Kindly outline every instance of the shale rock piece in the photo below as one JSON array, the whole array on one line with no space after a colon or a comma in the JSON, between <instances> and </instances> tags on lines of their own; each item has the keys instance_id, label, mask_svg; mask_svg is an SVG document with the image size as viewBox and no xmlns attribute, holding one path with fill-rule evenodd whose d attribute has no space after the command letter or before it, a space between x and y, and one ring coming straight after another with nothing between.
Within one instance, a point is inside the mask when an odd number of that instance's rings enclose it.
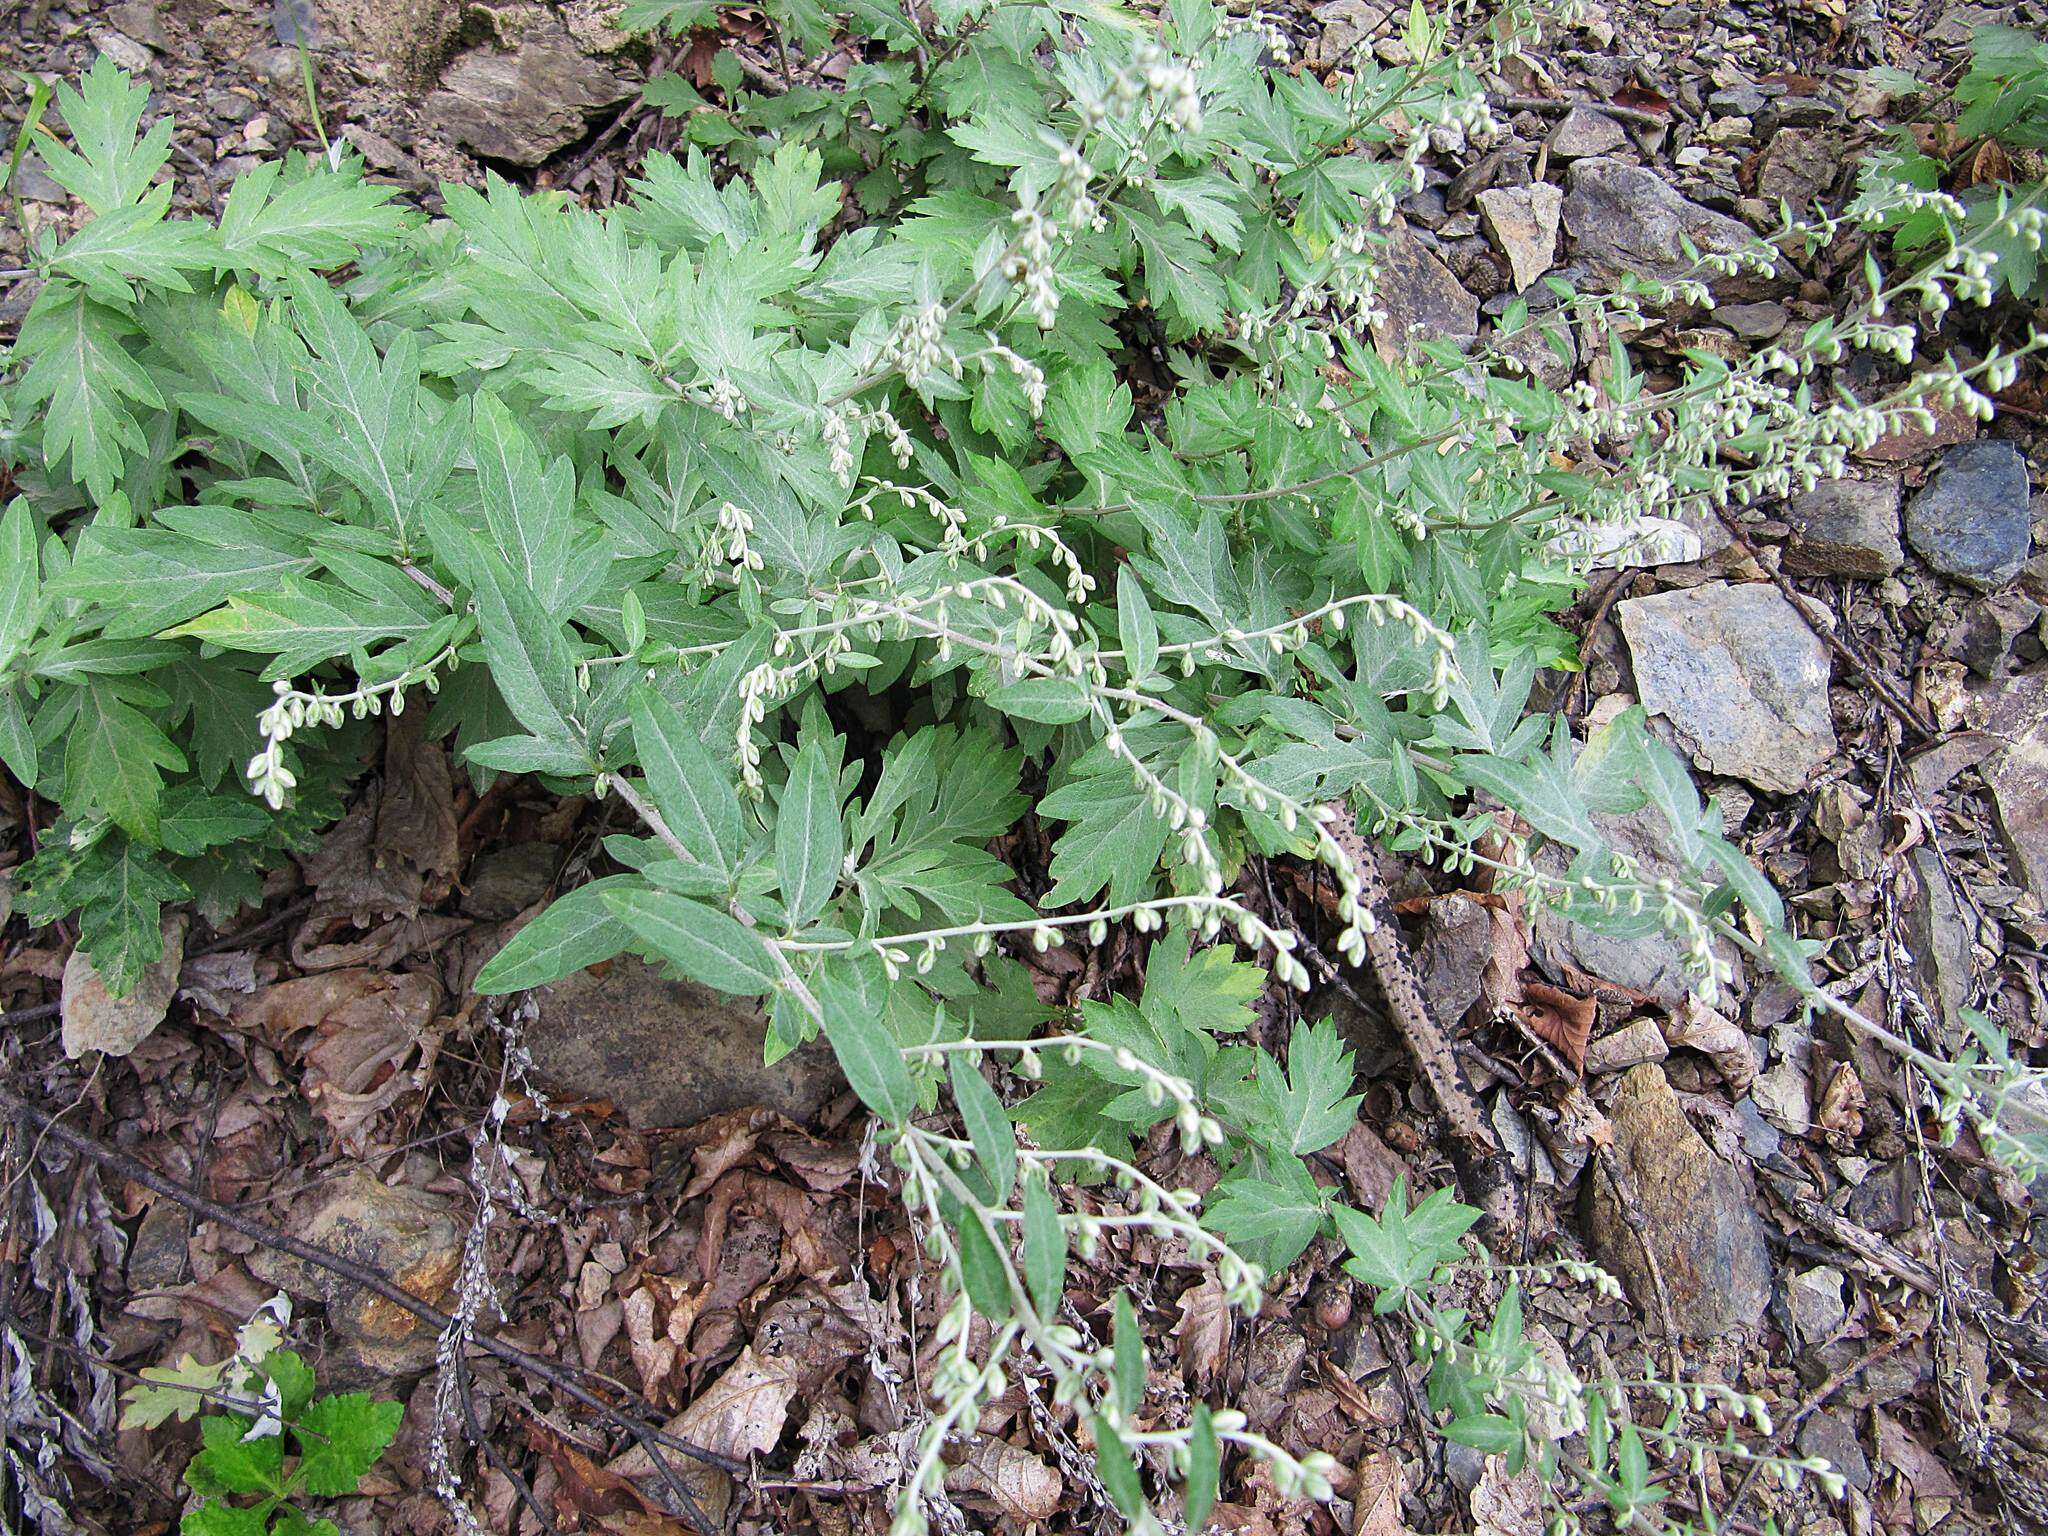
<instances>
[{"instance_id":1,"label":"shale rock piece","mask_svg":"<svg viewBox=\"0 0 2048 1536\"><path fill-rule=\"evenodd\" d=\"M1994 591L2013 582L2028 556L2031 539L2029 477L2020 451L2009 443L1988 440L1962 444L1950 450L1908 508L1906 534L1914 549L1936 570L1979 590Z\"/></svg>"},{"instance_id":2,"label":"shale rock piece","mask_svg":"<svg viewBox=\"0 0 2048 1536\"><path fill-rule=\"evenodd\" d=\"M1736 585L1714 582L1622 602L1615 609L1633 661L1639 696L1647 709L1665 718L1698 763L1712 773L1734 776L1777 793L1796 793L1837 748L1827 692L1830 669L1827 647L1775 587L1762 583Z\"/></svg>"},{"instance_id":3,"label":"shale rock piece","mask_svg":"<svg viewBox=\"0 0 2048 1536\"><path fill-rule=\"evenodd\" d=\"M1700 253L1725 253L1747 247L1750 233L1741 223L1685 199L1653 171L1612 158L1596 157L1575 161L1568 170L1568 189L1561 213L1577 258L1611 279L1629 273L1666 280L1691 271L1693 264L1682 247L1688 236Z\"/></svg>"},{"instance_id":4,"label":"shale rock piece","mask_svg":"<svg viewBox=\"0 0 2048 1536\"><path fill-rule=\"evenodd\" d=\"M1899 518L1902 491L1896 478L1827 481L1793 498L1787 509L1787 521L1793 529L1793 539L1785 554L1785 568L1795 575L1838 575L1874 581L1896 572L1903 563Z\"/></svg>"},{"instance_id":5,"label":"shale rock piece","mask_svg":"<svg viewBox=\"0 0 2048 1536\"><path fill-rule=\"evenodd\" d=\"M1589 1199L1589 1233L1600 1261L1620 1278L1646 1319L1657 1319L1656 1290L1643 1245L1654 1251L1669 1296L1673 1325L1682 1336L1699 1338L1757 1326L1771 1297L1771 1266L1750 1171L1719 1158L1692 1128L1659 1066L1645 1063L1623 1076L1610 1109L1615 1149L1646 1219L1640 1239L1625 1218L1623 1198L1604 1171L1596 1172Z\"/></svg>"},{"instance_id":6,"label":"shale rock piece","mask_svg":"<svg viewBox=\"0 0 2048 1536\"><path fill-rule=\"evenodd\" d=\"M584 135L591 115L625 100L636 89L632 82L580 48L558 20L546 15L533 18L510 51L487 45L462 54L441 74L441 85L425 101L426 116L438 130L479 156L519 166L537 166Z\"/></svg>"}]
</instances>

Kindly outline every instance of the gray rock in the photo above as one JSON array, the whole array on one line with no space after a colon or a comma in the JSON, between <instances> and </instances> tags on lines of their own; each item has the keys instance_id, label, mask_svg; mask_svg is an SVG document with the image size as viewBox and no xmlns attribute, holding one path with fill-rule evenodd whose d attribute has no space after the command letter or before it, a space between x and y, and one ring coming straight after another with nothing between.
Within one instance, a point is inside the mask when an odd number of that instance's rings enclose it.
<instances>
[{"instance_id":1,"label":"gray rock","mask_svg":"<svg viewBox=\"0 0 2048 1536\"><path fill-rule=\"evenodd\" d=\"M1383 356L1393 358L1410 350L1416 343L1449 340L1462 345L1476 339L1479 320L1478 300L1461 285L1451 269L1399 220L1390 230L1388 243L1381 252L1377 272L1380 305L1386 317L1372 326L1376 346Z\"/></svg>"},{"instance_id":2,"label":"gray rock","mask_svg":"<svg viewBox=\"0 0 2048 1536\"><path fill-rule=\"evenodd\" d=\"M1802 575L1841 575L1863 580L1878 580L1898 570L1905 560L1900 538L1901 487L1896 477L1870 480L1837 480L1823 483L1794 497L1786 509L1786 520L1793 528L1793 540L1785 552L1784 567L1790 573Z\"/></svg>"},{"instance_id":3,"label":"gray rock","mask_svg":"<svg viewBox=\"0 0 2048 1536\"><path fill-rule=\"evenodd\" d=\"M1450 217L1443 190L1432 185L1402 198L1397 205L1399 210L1411 223L1432 231L1440 229Z\"/></svg>"},{"instance_id":4,"label":"gray rock","mask_svg":"<svg viewBox=\"0 0 2048 1536\"><path fill-rule=\"evenodd\" d=\"M559 23L551 18L537 19L524 32L515 52L480 47L460 55L441 75L441 87L427 97L424 113L436 129L480 156L520 166L537 166L584 135L590 115L624 100L635 90L628 80L580 50Z\"/></svg>"},{"instance_id":5,"label":"gray rock","mask_svg":"<svg viewBox=\"0 0 2048 1536\"><path fill-rule=\"evenodd\" d=\"M1679 1007L1696 983L1688 967L1685 946L1662 930L1639 936L1618 937L1561 917L1546 905L1538 909L1532 931L1534 957L1553 977L1570 983L1570 968L1642 992L1667 1009ZM1647 807L1623 817L1595 811L1593 821L1612 847L1631 858L1648 881L1679 874L1682 868L1668 841L1668 829L1660 814ZM1539 867L1549 874L1563 874L1568 862L1559 850L1548 847L1538 854ZM1716 953L1740 974L1738 953L1725 942L1716 945Z\"/></svg>"},{"instance_id":6,"label":"gray rock","mask_svg":"<svg viewBox=\"0 0 2048 1536\"><path fill-rule=\"evenodd\" d=\"M543 15L538 7L515 0L496 0L487 7L468 7L459 0L374 0L344 4L326 0L316 7L305 0L280 0L280 13L288 2L294 11L290 27L278 27L280 42L291 43L298 28L331 31L330 45L347 54L354 69L391 86L419 93L428 89L458 42L481 43L483 32L513 43ZM578 12L601 7L579 4L560 7L572 23ZM472 30L464 34L465 21Z\"/></svg>"},{"instance_id":7,"label":"gray rock","mask_svg":"<svg viewBox=\"0 0 2048 1536\"><path fill-rule=\"evenodd\" d=\"M1772 105L1767 115L1771 126L1816 126L1839 123L1844 117L1844 108L1839 102L1823 97L1800 95L1786 95L1778 98Z\"/></svg>"},{"instance_id":8,"label":"gray rock","mask_svg":"<svg viewBox=\"0 0 2048 1536\"><path fill-rule=\"evenodd\" d=\"M536 842L507 845L479 856L469 871L467 890L461 905L465 915L484 921L499 922L510 919L548 894L562 860L563 850L553 844Z\"/></svg>"},{"instance_id":9,"label":"gray rock","mask_svg":"<svg viewBox=\"0 0 2048 1536\"><path fill-rule=\"evenodd\" d=\"M1313 15L1324 27L1323 33L1311 44L1309 63L1326 65L1340 62L1370 40L1394 28L1397 9L1391 0L1327 0L1314 7Z\"/></svg>"},{"instance_id":10,"label":"gray rock","mask_svg":"<svg viewBox=\"0 0 2048 1536\"><path fill-rule=\"evenodd\" d=\"M1830 672L1828 649L1773 585L1714 582L1622 602L1615 609L1634 664L1639 699L1651 713L1664 717L1701 767L1780 793L1797 793L1837 748L1827 691Z\"/></svg>"},{"instance_id":11,"label":"gray rock","mask_svg":"<svg viewBox=\"0 0 2048 1536\"><path fill-rule=\"evenodd\" d=\"M1441 900L1431 902L1426 911L1417 952L1418 977L1433 1015L1444 1028L1454 1028L1480 999L1483 973L1490 953L1492 918L1482 905L1461 894L1454 893Z\"/></svg>"},{"instance_id":12,"label":"gray rock","mask_svg":"<svg viewBox=\"0 0 2048 1536\"><path fill-rule=\"evenodd\" d=\"M1715 115L1753 117L1763 111L1767 101L1764 93L1753 85L1740 84L1715 91L1707 98L1707 106Z\"/></svg>"},{"instance_id":13,"label":"gray rock","mask_svg":"<svg viewBox=\"0 0 2048 1536\"><path fill-rule=\"evenodd\" d=\"M48 174L39 158L31 153L25 156L17 167L11 190L32 201L61 205L69 201L70 194Z\"/></svg>"},{"instance_id":14,"label":"gray rock","mask_svg":"<svg viewBox=\"0 0 2048 1536\"><path fill-rule=\"evenodd\" d=\"M1766 301L1753 303L1721 305L1714 312L1714 318L1739 337L1752 342L1768 340L1782 333L1789 321L1789 316L1784 306L1775 302Z\"/></svg>"},{"instance_id":15,"label":"gray rock","mask_svg":"<svg viewBox=\"0 0 2048 1536\"><path fill-rule=\"evenodd\" d=\"M297 49L274 45L254 49L244 57L243 63L252 76L275 88L286 88L300 83L300 58Z\"/></svg>"},{"instance_id":16,"label":"gray rock","mask_svg":"<svg viewBox=\"0 0 2048 1536\"><path fill-rule=\"evenodd\" d=\"M1552 157L1562 161L1608 155L1627 144L1625 130L1614 119L1592 108L1574 106L1568 110L1553 129L1547 141Z\"/></svg>"},{"instance_id":17,"label":"gray rock","mask_svg":"<svg viewBox=\"0 0 2048 1536\"><path fill-rule=\"evenodd\" d=\"M156 6L146 0L129 0L112 6L105 13L108 22L126 36L156 51L168 51L170 43Z\"/></svg>"},{"instance_id":18,"label":"gray rock","mask_svg":"<svg viewBox=\"0 0 2048 1536\"><path fill-rule=\"evenodd\" d=\"M191 1221L186 1209L166 1197L155 1201L145 1212L130 1243L126 1268L128 1283L132 1292L166 1289L179 1284L185 1277Z\"/></svg>"},{"instance_id":19,"label":"gray rock","mask_svg":"<svg viewBox=\"0 0 2048 1536\"><path fill-rule=\"evenodd\" d=\"M1748 248L1752 239L1745 225L1683 198L1655 172L1608 157L1574 161L1568 169L1568 191L1563 207L1563 222L1572 239L1576 258L1609 278L1631 274L1662 280L1692 273L1695 265L1684 253L1683 242L1688 238L1701 254L1726 253Z\"/></svg>"},{"instance_id":20,"label":"gray rock","mask_svg":"<svg viewBox=\"0 0 2048 1536\"><path fill-rule=\"evenodd\" d=\"M91 32L91 41L100 52L115 64L132 75L146 77L151 70L154 61L149 50L140 43L120 32L109 29L101 29Z\"/></svg>"},{"instance_id":21,"label":"gray rock","mask_svg":"<svg viewBox=\"0 0 2048 1536\"><path fill-rule=\"evenodd\" d=\"M2003 744L1981 769L1992 798L1994 817L2015 875L2042 903L2048 903L2048 669L2038 668L1988 688L1980 695L1982 729Z\"/></svg>"},{"instance_id":22,"label":"gray rock","mask_svg":"<svg viewBox=\"0 0 2048 1536\"><path fill-rule=\"evenodd\" d=\"M1752 1099L1745 1097L1734 1106L1744 1153L1755 1161L1764 1162L1778 1153L1782 1145L1783 1133L1765 1117Z\"/></svg>"},{"instance_id":23,"label":"gray rock","mask_svg":"<svg viewBox=\"0 0 2048 1536\"><path fill-rule=\"evenodd\" d=\"M2030 493L2026 464L2017 448L2007 442L1986 440L1962 444L1950 449L1908 508L1905 533L1913 548L1937 571L1981 590L1995 590L2014 581L2028 556L2031 539Z\"/></svg>"},{"instance_id":24,"label":"gray rock","mask_svg":"<svg viewBox=\"0 0 2048 1536\"><path fill-rule=\"evenodd\" d=\"M1788 1274L1784 1289L1784 1306L1791 1333L1801 1344L1816 1344L1831 1336L1845 1321L1847 1313L1843 1272L1831 1265L1816 1265L1809 1269Z\"/></svg>"},{"instance_id":25,"label":"gray rock","mask_svg":"<svg viewBox=\"0 0 2048 1536\"><path fill-rule=\"evenodd\" d=\"M204 104L208 114L215 122L232 125L243 123L253 116L256 110L256 103L245 90L210 90L205 93Z\"/></svg>"},{"instance_id":26,"label":"gray rock","mask_svg":"<svg viewBox=\"0 0 2048 1536\"><path fill-rule=\"evenodd\" d=\"M1617 1153L1648 1223L1640 1241L1625 1218L1619 1193L1604 1172L1596 1172L1589 1195L1588 1231L1600 1261L1620 1278L1646 1317L1657 1318L1655 1285L1643 1252L1645 1244L1654 1252L1668 1292L1674 1326L1682 1336L1700 1338L1757 1326L1771 1297L1771 1265L1750 1169L1721 1159L1692 1128L1659 1066L1645 1063L1622 1077L1609 1112Z\"/></svg>"},{"instance_id":27,"label":"gray rock","mask_svg":"<svg viewBox=\"0 0 2048 1536\"><path fill-rule=\"evenodd\" d=\"M759 1012L688 981L664 979L653 967L627 956L603 966L582 972L539 992L539 1015L527 1030L527 1044L543 1077L566 1090L610 1099L636 1127L688 1125L730 1109L763 1103L800 1122L813 1118L842 1084L829 1049L819 1040L770 1066L762 1064L765 1021Z\"/></svg>"},{"instance_id":28,"label":"gray rock","mask_svg":"<svg viewBox=\"0 0 2048 1536\"><path fill-rule=\"evenodd\" d=\"M1968 1003L1972 987L1971 927L1967 922L1939 852L1923 845L1908 854L1909 878L1902 882L1901 923L1903 943L1910 960L1910 981L1940 1021L1947 1041L1960 1041L1964 1032L1961 1011Z\"/></svg>"},{"instance_id":29,"label":"gray rock","mask_svg":"<svg viewBox=\"0 0 2048 1536\"><path fill-rule=\"evenodd\" d=\"M320 1187L309 1208L302 1208L290 1230L304 1239L385 1274L415 1298L439 1306L446 1301L458 1277L464 1229L450 1200L418 1190L387 1185L365 1170ZM256 1277L300 1297L324 1301L341 1370L332 1384L337 1387L418 1375L433 1363L438 1334L408 1311L336 1275L291 1256L259 1246L246 1260Z\"/></svg>"},{"instance_id":30,"label":"gray rock","mask_svg":"<svg viewBox=\"0 0 2048 1536\"><path fill-rule=\"evenodd\" d=\"M1961 657L1978 676L1994 680L2007 675L2009 657L2018 639L2036 624L2043 611L2042 605L2019 591L2004 591L1980 597L1971 602L1962 615L1958 636Z\"/></svg>"},{"instance_id":31,"label":"gray rock","mask_svg":"<svg viewBox=\"0 0 2048 1536\"><path fill-rule=\"evenodd\" d=\"M1768 144L1757 166L1756 192L1774 207L1782 200L1797 214L1802 213L1835 183L1843 169L1840 141L1835 134L1823 128L1781 127Z\"/></svg>"},{"instance_id":32,"label":"gray rock","mask_svg":"<svg viewBox=\"0 0 2048 1536\"><path fill-rule=\"evenodd\" d=\"M1478 192L1476 199L1486 231L1508 261L1514 290L1528 289L1553 267L1563 199L1561 191L1548 183L1538 182L1520 187L1494 187Z\"/></svg>"},{"instance_id":33,"label":"gray rock","mask_svg":"<svg viewBox=\"0 0 2048 1536\"><path fill-rule=\"evenodd\" d=\"M1591 1043L1585 1054L1584 1071L1588 1077L1608 1075L1650 1062L1661 1062L1669 1056L1669 1048L1662 1031L1652 1018L1639 1018Z\"/></svg>"},{"instance_id":34,"label":"gray rock","mask_svg":"<svg viewBox=\"0 0 2048 1536\"><path fill-rule=\"evenodd\" d=\"M1871 1485L1871 1469L1868 1458L1860 1443L1853 1423L1840 1412L1822 1410L1811 1415L1803 1422L1796 1436L1796 1444L1801 1455L1822 1457L1856 1489L1867 1492Z\"/></svg>"}]
</instances>

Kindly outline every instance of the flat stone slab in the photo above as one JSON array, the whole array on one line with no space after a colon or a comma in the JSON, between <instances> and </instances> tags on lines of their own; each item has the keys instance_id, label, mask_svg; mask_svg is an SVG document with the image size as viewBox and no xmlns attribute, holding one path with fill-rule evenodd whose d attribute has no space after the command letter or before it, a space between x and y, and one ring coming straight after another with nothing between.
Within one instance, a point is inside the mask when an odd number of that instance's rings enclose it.
<instances>
[{"instance_id":1,"label":"flat stone slab","mask_svg":"<svg viewBox=\"0 0 2048 1536\"><path fill-rule=\"evenodd\" d=\"M1777 794L1799 792L1837 747L1828 698L1830 663L1827 647L1774 585L1715 582L1621 602L1615 610L1632 658L1640 700L1650 712L1665 719L1697 763L1710 772L1737 777Z\"/></svg>"}]
</instances>

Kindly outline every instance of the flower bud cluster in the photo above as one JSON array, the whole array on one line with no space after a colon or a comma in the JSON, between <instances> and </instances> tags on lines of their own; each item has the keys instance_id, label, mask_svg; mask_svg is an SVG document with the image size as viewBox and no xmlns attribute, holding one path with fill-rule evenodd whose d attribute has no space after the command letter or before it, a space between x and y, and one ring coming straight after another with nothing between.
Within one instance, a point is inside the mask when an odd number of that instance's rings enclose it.
<instances>
[{"instance_id":1,"label":"flower bud cluster","mask_svg":"<svg viewBox=\"0 0 2048 1536\"><path fill-rule=\"evenodd\" d=\"M251 792L279 811L298 780L284 759L283 746L300 728L339 728L346 718L362 719L388 711L394 716L404 713L406 689L418 683L431 694L439 691L437 669L444 664L452 671L458 661L452 645L426 663L385 682L364 685L346 694L330 695L317 688L309 692L297 690L283 678L273 683L273 702L258 715L257 726L264 745L244 768Z\"/></svg>"}]
</instances>

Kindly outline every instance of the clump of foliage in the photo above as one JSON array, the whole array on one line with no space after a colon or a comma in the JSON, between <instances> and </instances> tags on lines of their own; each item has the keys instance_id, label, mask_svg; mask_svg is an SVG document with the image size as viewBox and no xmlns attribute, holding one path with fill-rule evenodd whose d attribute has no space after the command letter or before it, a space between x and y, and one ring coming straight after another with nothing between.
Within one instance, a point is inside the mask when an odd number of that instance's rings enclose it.
<instances>
[{"instance_id":1,"label":"clump of foliage","mask_svg":"<svg viewBox=\"0 0 2048 1536\"><path fill-rule=\"evenodd\" d=\"M357 1393L316 1395L315 1373L297 1352L282 1348L281 1323L289 1320L288 1302L281 1296L259 1310L237 1333L234 1353L223 1361L204 1365L187 1356L176 1365L144 1369L139 1383L123 1394L122 1429L154 1429L171 1420L186 1422L198 1416L202 1445L185 1467L185 1483L200 1500L181 1520L183 1536L340 1536L332 1520L309 1517L301 1507L306 1500L353 1495L398 1432L403 1405Z\"/></svg>"},{"instance_id":2,"label":"clump of foliage","mask_svg":"<svg viewBox=\"0 0 2048 1536\"><path fill-rule=\"evenodd\" d=\"M1919 259L1931 251L1965 243L1989 256L1998 285L2016 297L2037 302L2048 294L2048 273L2042 272L2036 248L2006 216L2015 198L2034 204L2042 197L2043 153L2048 151L2048 43L2032 31L1993 25L1972 30L1970 64L1951 94L1956 115L1948 133L1956 152L1941 157L1922 148L1907 129L1899 129L1896 147L1867 161L1860 178L1866 193L1897 205L1884 222L1899 256ZM1924 95L1920 82L1900 71L1880 71L1902 95Z\"/></svg>"},{"instance_id":3,"label":"clump of foliage","mask_svg":"<svg viewBox=\"0 0 2048 1536\"><path fill-rule=\"evenodd\" d=\"M490 962L479 987L517 992L629 951L768 1009L771 1055L823 1033L869 1108L944 1281L944 1350L897 1529L911 1536L942 1497L943 1452L1016 1372L1042 1379L1091 1426L1101 1485L1135 1530L1204 1520L1228 1454L1265 1458L1277 1487L1326 1496L1335 1468L1258 1438L1234 1411L1149 1397L1144 1324L1126 1297L1106 1342L1060 1305L1067 1255L1134 1226L1186 1243L1243 1310L1320 1235L1412 1330L1446 1434L1544 1468L1566 1528L1589 1493L1629 1522L1659 1522L1660 1472L1706 1454L1681 1412L1702 1391L1663 1381L1579 1382L1521 1337L1528 1285L1604 1283L1580 1264L1518 1270L1487 1315L1432 1299L1475 1216L1443 1193L1351 1211L1305 1167L1352 1121L1351 1062L1328 1023L1296 1029L1284 1060L1241 1039L1260 988L1363 959L1376 917L1361 864L1370 837L1620 935L1678 934L1711 997L1744 951L1924 1067L1949 1119L1991 1133L2024 1070L2000 1054L1944 1063L1818 990L1779 897L1634 712L1581 739L1528 706L1539 667L1571 658L1552 621L1589 566L1688 515L1809 485L1939 400L1980 408L2015 356L1936 364L1877 401L1822 399L1815 370L1851 348L1914 356L1912 314L1985 293L1968 243L1869 288L1845 313L1739 366L1702 357L1680 389L1650 395L1615 342L1599 383L1551 390L1520 363L1528 333L1600 333L1645 297L1706 301L1719 273L1774 264L1771 247L1706 258L1680 283L1519 304L1477 352L1391 334L1374 280L1387 224L1426 152L1492 133L1477 80L1528 32L1512 15L1467 50L1417 4L1399 67L1357 56L1326 80L1286 70L1274 28L1189 0L1158 21L1115 6L954 2L917 21L874 6L839 19L868 49L842 89L665 97L693 116L690 152L650 158L618 207L593 213L559 194L448 187L445 218L416 219L342 155L271 165L238 181L217 221L168 217L168 124L141 131L145 95L104 62L60 101L74 147L43 158L93 217L34 256L46 280L8 362L5 458L20 489L0 532L0 761L64 813L23 875L32 916L78 913L85 950L117 988L157 957L160 904L190 898L218 915L255 896L262 867L336 815L370 716L419 706L480 784L510 772L624 805L606 873L555 901ZM1144 938L1145 987L1054 1020L1016 954L1106 940L1114 927ZM1336 893L1334 935L1305 936L1244 877L1258 858L1312 866ZM1136 1139L1167 1123L1222 1174L1208 1197L1156 1185L1131 1158ZM1677 872L1652 877L1609 840L1605 817L1642 811L1662 821ZM1049 888L1025 892L993 847L1025 828L1050 839ZM1724 1393L1723 1458L1756 1403ZM1993 228L2038 241L2040 219L2012 209ZM1078 1176L1105 1186L1083 1205L1059 1193Z\"/></svg>"}]
</instances>

